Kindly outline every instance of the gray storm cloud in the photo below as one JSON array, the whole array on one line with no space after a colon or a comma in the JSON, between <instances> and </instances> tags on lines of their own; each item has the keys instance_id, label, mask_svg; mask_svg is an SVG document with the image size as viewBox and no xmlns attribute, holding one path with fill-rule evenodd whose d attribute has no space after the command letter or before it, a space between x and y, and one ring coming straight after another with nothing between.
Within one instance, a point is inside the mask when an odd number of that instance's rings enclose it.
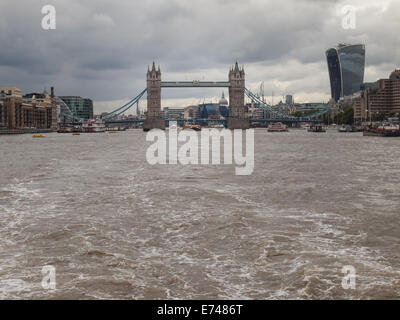
<instances>
[{"instance_id":1,"label":"gray storm cloud","mask_svg":"<svg viewBox=\"0 0 400 320\"><path fill-rule=\"evenodd\" d=\"M44 1L13 1L3 0L0 4L0 85L17 85L24 91L37 91L54 84L59 95L81 95L99 101L100 111L105 111L120 101L133 97L144 88L147 65L154 59L162 67L163 79L179 80L208 79L225 81L229 67L236 59L245 66L247 87L255 90L261 81L265 82L266 95L273 91L277 95L292 93L301 100L327 100L329 96L329 83L324 53L326 49L340 42L361 42L366 44L367 50L366 81L372 81L379 77L384 77L399 64L398 14L400 7L399 1L315 1L311 0L261 1L230 1L226 0L194 1L129 1L125 0L105 1L48 0ZM163 97L172 101L182 98L185 102L220 95L219 90L164 90ZM47 4L53 4L57 11L57 29L45 31L41 27L41 7ZM351 4L357 9L357 23L355 30L344 30L341 25L340 7Z\"/></svg>"}]
</instances>

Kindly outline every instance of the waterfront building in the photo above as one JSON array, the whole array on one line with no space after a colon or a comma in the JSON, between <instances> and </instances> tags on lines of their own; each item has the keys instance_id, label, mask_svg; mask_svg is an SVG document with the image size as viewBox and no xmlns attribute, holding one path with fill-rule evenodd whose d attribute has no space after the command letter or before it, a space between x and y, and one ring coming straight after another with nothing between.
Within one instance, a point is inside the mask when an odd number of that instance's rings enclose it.
<instances>
[{"instance_id":1,"label":"waterfront building","mask_svg":"<svg viewBox=\"0 0 400 320\"><path fill-rule=\"evenodd\" d=\"M218 103L204 103L199 105L199 118L204 119L224 119L229 117L230 108L229 107L225 105L221 105Z\"/></svg>"},{"instance_id":2,"label":"waterfront building","mask_svg":"<svg viewBox=\"0 0 400 320\"><path fill-rule=\"evenodd\" d=\"M201 119L217 118L218 112L219 112L218 107L219 109L219 104L215 103L204 103L199 105L199 115Z\"/></svg>"},{"instance_id":3,"label":"waterfront building","mask_svg":"<svg viewBox=\"0 0 400 320\"><path fill-rule=\"evenodd\" d=\"M326 51L327 62L330 80L332 98L336 101L346 96L350 96L359 91L364 78L365 60L365 46L362 44L339 44L337 47L331 48Z\"/></svg>"},{"instance_id":4,"label":"waterfront building","mask_svg":"<svg viewBox=\"0 0 400 320\"><path fill-rule=\"evenodd\" d=\"M174 108L166 107L162 109L164 119L184 119L184 109L182 108Z\"/></svg>"},{"instance_id":5,"label":"waterfront building","mask_svg":"<svg viewBox=\"0 0 400 320\"><path fill-rule=\"evenodd\" d=\"M184 119L197 119L200 117L199 114L199 106L197 105L192 105L184 108Z\"/></svg>"},{"instance_id":6,"label":"waterfront building","mask_svg":"<svg viewBox=\"0 0 400 320\"><path fill-rule=\"evenodd\" d=\"M15 87L9 86L11 87L0 87L0 94L4 96L19 98L22 98L22 92L19 87Z\"/></svg>"},{"instance_id":7,"label":"waterfront building","mask_svg":"<svg viewBox=\"0 0 400 320\"><path fill-rule=\"evenodd\" d=\"M376 82L376 87L373 86L354 95L353 99L354 111L354 118L356 122L372 120L379 118L382 116L388 116L392 113L400 113L400 70L394 70L388 79L381 79Z\"/></svg>"},{"instance_id":8,"label":"waterfront building","mask_svg":"<svg viewBox=\"0 0 400 320\"><path fill-rule=\"evenodd\" d=\"M7 123L8 115L8 108L5 108L4 105L3 97L0 93L0 129L6 129L8 126L8 121Z\"/></svg>"},{"instance_id":9,"label":"waterfront building","mask_svg":"<svg viewBox=\"0 0 400 320\"><path fill-rule=\"evenodd\" d=\"M260 119L267 118L268 116L265 109L264 108L260 108L257 103L253 102L249 103L248 102L245 106L245 110L247 111L247 117L253 119Z\"/></svg>"},{"instance_id":10,"label":"waterfront building","mask_svg":"<svg viewBox=\"0 0 400 320\"><path fill-rule=\"evenodd\" d=\"M79 96L60 96L59 98L64 101L71 111L76 118L81 118L85 120L92 119L93 119L93 102L92 100L87 98L83 98Z\"/></svg>"},{"instance_id":11,"label":"waterfront building","mask_svg":"<svg viewBox=\"0 0 400 320\"><path fill-rule=\"evenodd\" d=\"M40 94L34 93L22 96L21 92L18 88L10 87L2 87L5 88L13 88L15 89L0 90L0 102L0 127L13 130L14 129L46 129L53 130L57 129L57 109L54 100L54 89L50 95L45 92Z\"/></svg>"}]
</instances>

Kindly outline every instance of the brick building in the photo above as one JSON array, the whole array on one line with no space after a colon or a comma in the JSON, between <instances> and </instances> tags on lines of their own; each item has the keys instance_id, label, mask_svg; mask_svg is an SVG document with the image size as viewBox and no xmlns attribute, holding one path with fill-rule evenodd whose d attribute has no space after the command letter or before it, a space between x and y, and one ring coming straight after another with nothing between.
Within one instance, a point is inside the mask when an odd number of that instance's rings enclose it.
<instances>
[{"instance_id":1,"label":"brick building","mask_svg":"<svg viewBox=\"0 0 400 320\"><path fill-rule=\"evenodd\" d=\"M400 113L400 70L394 70L388 79L381 79L377 81L377 88L369 88L356 94L353 100L354 106L354 118L356 122L375 120L384 116L388 116L392 113Z\"/></svg>"}]
</instances>

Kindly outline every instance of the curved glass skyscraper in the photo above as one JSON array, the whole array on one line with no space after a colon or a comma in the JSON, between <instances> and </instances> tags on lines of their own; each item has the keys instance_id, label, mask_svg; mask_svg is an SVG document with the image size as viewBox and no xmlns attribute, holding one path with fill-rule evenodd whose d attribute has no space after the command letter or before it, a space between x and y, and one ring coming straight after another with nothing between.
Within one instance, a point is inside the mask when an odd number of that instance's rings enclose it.
<instances>
[{"instance_id":1,"label":"curved glass skyscraper","mask_svg":"<svg viewBox=\"0 0 400 320\"><path fill-rule=\"evenodd\" d=\"M350 45L344 44L339 44L338 47L328 49L326 52L331 88L331 97L337 101L342 97L350 95L360 90L360 87L363 82L365 65L365 46L361 44Z\"/></svg>"}]
</instances>

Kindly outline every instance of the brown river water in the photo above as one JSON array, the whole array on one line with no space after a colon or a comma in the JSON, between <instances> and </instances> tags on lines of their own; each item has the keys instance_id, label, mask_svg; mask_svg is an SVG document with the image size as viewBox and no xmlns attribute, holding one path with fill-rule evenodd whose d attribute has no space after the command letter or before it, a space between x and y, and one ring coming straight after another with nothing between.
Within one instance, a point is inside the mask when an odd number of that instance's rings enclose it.
<instances>
[{"instance_id":1,"label":"brown river water","mask_svg":"<svg viewBox=\"0 0 400 320\"><path fill-rule=\"evenodd\" d=\"M31 135L0 136L0 299L383 299L399 299L400 290L400 138L363 137L361 133L308 133L302 130L292 130L288 133L270 133L258 128L255 132L255 169L251 176L235 176L234 165L148 165L145 155L150 142L145 141L146 134L138 129L112 134L106 133L73 135L52 133L43 139L33 139ZM42 267L49 265L56 269L56 290L42 289ZM356 269L356 288L347 290L342 287L342 267L351 265Z\"/></svg>"}]
</instances>

